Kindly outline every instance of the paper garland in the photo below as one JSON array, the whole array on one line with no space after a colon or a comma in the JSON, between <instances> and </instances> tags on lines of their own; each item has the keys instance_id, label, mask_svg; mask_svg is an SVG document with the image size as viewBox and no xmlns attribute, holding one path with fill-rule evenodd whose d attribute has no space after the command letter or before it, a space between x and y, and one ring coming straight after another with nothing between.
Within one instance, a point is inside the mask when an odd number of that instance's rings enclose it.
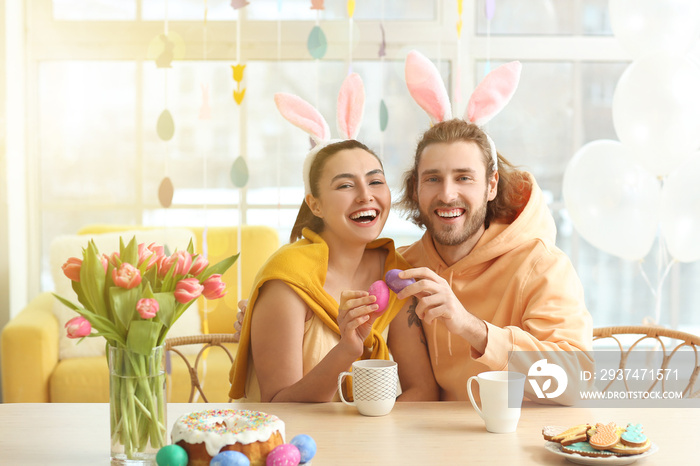
<instances>
[{"instance_id":1,"label":"paper garland","mask_svg":"<svg viewBox=\"0 0 700 466\"><path fill-rule=\"evenodd\" d=\"M231 0L230 4L233 9L236 10L244 7L248 5L249 3L248 1L244 0Z\"/></svg>"},{"instance_id":2,"label":"paper garland","mask_svg":"<svg viewBox=\"0 0 700 466\"><path fill-rule=\"evenodd\" d=\"M312 28L307 41L307 47L310 54L314 59L320 59L324 57L326 53L327 49L327 40L325 34L319 25L317 25Z\"/></svg>"},{"instance_id":3,"label":"paper garland","mask_svg":"<svg viewBox=\"0 0 700 466\"><path fill-rule=\"evenodd\" d=\"M237 64L239 65L231 65L232 70L233 74L233 80L237 83L236 88L233 92L233 97L235 101L240 106L244 98L246 89L242 87L242 82L246 65Z\"/></svg>"},{"instance_id":4,"label":"paper garland","mask_svg":"<svg viewBox=\"0 0 700 466\"><path fill-rule=\"evenodd\" d=\"M174 193L174 187L172 182L169 177L165 177L161 182L158 189L158 198L161 205L165 208L169 208L172 204L173 197Z\"/></svg>"},{"instance_id":5,"label":"paper garland","mask_svg":"<svg viewBox=\"0 0 700 466\"><path fill-rule=\"evenodd\" d=\"M173 137L175 128L173 119L171 113L166 109L161 112L161 113L157 121L156 128L157 134L161 140L165 141L169 141Z\"/></svg>"},{"instance_id":6,"label":"paper garland","mask_svg":"<svg viewBox=\"0 0 700 466\"><path fill-rule=\"evenodd\" d=\"M234 162L231 169L230 173L230 177L232 182L235 187L240 188L245 187L249 179L249 172L247 164L243 156L239 156Z\"/></svg>"},{"instance_id":7,"label":"paper garland","mask_svg":"<svg viewBox=\"0 0 700 466\"><path fill-rule=\"evenodd\" d=\"M211 119L211 109L209 101L209 85L205 84L200 84L201 89L202 103L199 110L198 117L199 120L207 120Z\"/></svg>"},{"instance_id":8,"label":"paper garland","mask_svg":"<svg viewBox=\"0 0 700 466\"><path fill-rule=\"evenodd\" d=\"M379 116L380 124L380 129L383 133L385 131L388 125L388 109L385 103L384 99L383 98L380 102L380 118Z\"/></svg>"}]
</instances>

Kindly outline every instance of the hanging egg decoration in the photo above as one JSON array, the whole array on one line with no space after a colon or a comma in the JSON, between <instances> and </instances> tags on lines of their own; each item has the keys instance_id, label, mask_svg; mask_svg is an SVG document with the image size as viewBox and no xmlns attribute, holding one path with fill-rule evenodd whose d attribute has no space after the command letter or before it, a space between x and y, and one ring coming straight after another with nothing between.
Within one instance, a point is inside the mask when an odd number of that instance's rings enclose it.
<instances>
[{"instance_id":1,"label":"hanging egg decoration","mask_svg":"<svg viewBox=\"0 0 700 466\"><path fill-rule=\"evenodd\" d=\"M243 188L247 184L249 177L249 172L247 164L245 160L241 155L234 161L230 173L231 180L234 186L238 188Z\"/></svg>"},{"instance_id":2,"label":"hanging egg decoration","mask_svg":"<svg viewBox=\"0 0 700 466\"><path fill-rule=\"evenodd\" d=\"M307 41L307 47L309 52L312 57L316 59L320 59L324 57L326 53L327 49L327 40L325 34L322 29L318 26L314 26L312 29Z\"/></svg>"},{"instance_id":3,"label":"hanging egg decoration","mask_svg":"<svg viewBox=\"0 0 700 466\"><path fill-rule=\"evenodd\" d=\"M174 187L172 182L169 177L165 177L161 182L158 191L158 198L161 205L165 208L169 208L172 204L173 197L174 193Z\"/></svg>"},{"instance_id":4,"label":"hanging egg decoration","mask_svg":"<svg viewBox=\"0 0 700 466\"><path fill-rule=\"evenodd\" d=\"M156 130L159 138L164 141L169 141L173 137L175 128L173 119L171 114L168 109L163 110L158 118L156 126Z\"/></svg>"},{"instance_id":5,"label":"hanging egg decoration","mask_svg":"<svg viewBox=\"0 0 700 466\"><path fill-rule=\"evenodd\" d=\"M386 105L384 100L382 99L380 102L380 113L379 117L380 121L380 129L382 132L385 131L388 125L388 109Z\"/></svg>"}]
</instances>

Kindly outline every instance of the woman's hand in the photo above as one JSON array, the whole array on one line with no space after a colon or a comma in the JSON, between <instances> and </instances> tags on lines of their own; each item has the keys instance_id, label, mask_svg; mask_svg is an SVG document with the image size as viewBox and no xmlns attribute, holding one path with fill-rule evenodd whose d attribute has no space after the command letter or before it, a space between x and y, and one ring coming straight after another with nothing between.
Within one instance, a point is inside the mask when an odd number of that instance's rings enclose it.
<instances>
[{"instance_id":1,"label":"woman's hand","mask_svg":"<svg viewBox=\"0 0 700 466\"><path fill-rule=\"evenodd\" d=\"M237 343L240 339L240 334L245 314L247 308L248 300L244 299L238 302L238 306L239 310L237 313L237 319L234 323L234 327L235 331L233 336L233 340Z\"/></svg>"},{"instance_id":2,"label":"woman's hand","mask_svg":"<svg viewBox=\"0 0 700 466\"><path fill-rule=\"evenodd\" d=\"M375 303L376 298L365 291L342 291L340 299L340 303L338 317L338 325L340 330L341 340L339 344L346 348L348 352L352 354L355 359L361 357L364 351L364 341L370 335L372 326L378 316L375 311L379 308Z\"/></svg>"}]
</instances>

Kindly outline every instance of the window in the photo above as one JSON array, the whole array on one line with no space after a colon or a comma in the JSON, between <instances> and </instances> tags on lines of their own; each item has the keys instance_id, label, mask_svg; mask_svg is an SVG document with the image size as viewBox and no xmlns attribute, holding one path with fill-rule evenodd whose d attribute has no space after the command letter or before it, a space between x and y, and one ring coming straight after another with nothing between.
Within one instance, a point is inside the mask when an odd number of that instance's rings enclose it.
<instances>
[{"instance_id":1,"label":"window","mask_svg":"<svg viewBox=\"0 0 700 466\"><path fill-rule=\"evenodd\" d=\"M700 318L690 311L700 304L700 293L694 285L700 276L700 264L676 264L661 290L660 307L656 307L659 250L657 245L642 265L613 257L587 244L573 228L562 200L562 175L571 157L584 143L603 138L616 139L610 109L615 86L630 60L612 37L606 0L549 1L545 0L505 0L496 2L496 13L490 22L484 16L485 0L465 0L462 36L458 42L456 1L392 0L358 2L352 23L348 20L345 2L325 1L326 11L311 10L309 0L278 0L256 0L243 9L233 10L229 0L34 0L29 3L29 45L32 51L27 85L37 126L31 128L32 162L38 168L32 186L35 202L32 208L45 256L52 238L92 223L138 223L164 226L264 224L277 228L285 242L302 199L301 163L308 149L308 137L280 117L271 98L276 91L296 93L318 107L335 133L335 102L340 83L349 66L363 77L368 95L360 138L381 155L395 199L398 195L401 172L410 166L417 136L428 126L427 117L409 97L403 78L403 59L408 49L417 48L437 61L449 89L463 88L463 96L452 95L457 115L462 114L468 93L490 67L518 58L524 65L520 87L509 106L489 124L489 131L504 156L533 173L548 199L558 227L558 245L572 258L586 290L587 302L596 326L639 323L648 315L665 325L700 328ZM402 246L417 239L422 231L393 213L384 232ZM179 50L169 69L156 67L154 46L166 30ZM308 33L318 24L328 39L328 51L321 61L312 59L307 49ZM238 156L245 156L251 177L244 190L232 186L230 168ZM239 60L246 65L244 76L245 98L240 107L233 100L232 66ZM172 140L159 139L155 124L164 109L171 113L176 128ZM158 187L166 175L176 188L171 208L163 209L158 200ZM379 129L379 103L383 100L390 112L386 131ZM34 267L42 272L41 288L52 288L46 260ZM200 119L200 109L207 102L212 118ZM381 60L378 52L384 36L387 55Z\"/></svg>"}]
</instances>

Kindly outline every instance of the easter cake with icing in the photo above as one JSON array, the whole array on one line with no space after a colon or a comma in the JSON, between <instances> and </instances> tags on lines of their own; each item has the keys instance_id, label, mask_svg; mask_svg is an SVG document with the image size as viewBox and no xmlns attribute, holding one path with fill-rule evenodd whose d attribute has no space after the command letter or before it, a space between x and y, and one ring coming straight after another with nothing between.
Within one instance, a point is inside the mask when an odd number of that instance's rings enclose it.
<instances>
[{"instance_id":1,"label":"easter cake with icing","mask_svg":"<svg viewBox=\"0 0 700 466\"><path fill-rule=\"evenodd\" d=\"M265 465L268 454L276 447L284 443L285 433L285 423L276 416L257 411L226 409L218 409L193 412L182 416L174 423L171 434L172 442L182 447L187 453L189 459L188 466L209 466L210 462L218 453L229 450L238 451L246 455L250 461L251 466Z\"/></svg>"}]
</instances>

